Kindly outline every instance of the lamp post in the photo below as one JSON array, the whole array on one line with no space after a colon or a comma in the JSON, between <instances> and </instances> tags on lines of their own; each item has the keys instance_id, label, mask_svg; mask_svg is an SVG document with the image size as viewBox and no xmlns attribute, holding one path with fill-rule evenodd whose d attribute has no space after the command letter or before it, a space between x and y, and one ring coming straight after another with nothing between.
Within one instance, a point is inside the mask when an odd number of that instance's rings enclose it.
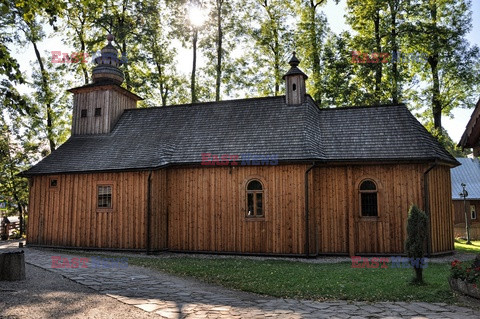
<instances>
[{"instance_id":1,"label":"lamp post","mask_svg":"<svg viewBox=\"0 0 480 319\"><path fill-rule=\"evenodd\" d=\"M468 195L468 193L466 189L466 184L462 183L461 184L462 188L462 192L459 194L461 198L462 197L463 197L464 205L465 223L466 234L467 240L466 244L471 244L470 237L469 225L468 220L468 216L466 204L466 198Z\"/></svg>"}]
</instances>

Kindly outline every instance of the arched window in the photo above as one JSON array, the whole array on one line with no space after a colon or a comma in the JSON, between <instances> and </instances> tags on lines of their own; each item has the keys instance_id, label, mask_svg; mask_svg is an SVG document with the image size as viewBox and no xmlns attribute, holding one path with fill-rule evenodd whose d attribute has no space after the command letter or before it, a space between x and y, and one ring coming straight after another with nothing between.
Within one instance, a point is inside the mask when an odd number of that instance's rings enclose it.
<instances>
[{"instance_id":1,"label":"arched window","mask_svg":"<svg viewBox=\"0 0 480 319\"><path fill-rule=\"evenodd\" d=\"M378 214L377 185L371 180L364 180L360 185L359 191L361 199L360 198L361 204L361 216L378 216Z\"/></svg>"},{"instance_id":2,"label":"arched window","mask_svg":"<svg viewBox=\"0 0 480 319\"><path fill-rule=\"evenodd\" d=\"M250 180L247 185L247 217L264 217L263 200L263 188L261 182L257 180Z\"/></svg>"}]
</instances>

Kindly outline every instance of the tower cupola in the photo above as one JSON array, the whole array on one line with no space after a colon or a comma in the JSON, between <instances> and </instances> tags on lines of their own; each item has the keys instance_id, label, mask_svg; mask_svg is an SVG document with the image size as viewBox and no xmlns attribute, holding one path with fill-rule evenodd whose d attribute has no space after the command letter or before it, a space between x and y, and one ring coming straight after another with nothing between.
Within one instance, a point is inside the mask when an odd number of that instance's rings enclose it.
<instances>
[{"instance_id":1,"label":"tower cupola","mask_svg":"<svg viewBox=\"0 0 480 319\"><path fill-rule=\"evenodd\" d=\"M92 78L94 83L106 82L110 82L119 85L121 85L124 80L124 75L122 71L119 67L125 62L118 58L118 52L116 48L111 43L114 39L114 35L110 34L107 37L108 43L101 51L101 55L96 57L93 62L97 65L93 69L92 74Z\"/></svg>"},{"instance_id":2,"label":"tower cupola","mask_svg":"<svg viewBox=\"0 0 480 319\"><path fill-rule=\"evenodd\" d=\"M289 62L291 69L282 77L286 82L286 103L289 105L299 105L304 103L306 95L306 91L305 80L309 77L298 68L300 61L296 56L296 52L293 52L293 55Z\"/></svg>"}]
</instances>

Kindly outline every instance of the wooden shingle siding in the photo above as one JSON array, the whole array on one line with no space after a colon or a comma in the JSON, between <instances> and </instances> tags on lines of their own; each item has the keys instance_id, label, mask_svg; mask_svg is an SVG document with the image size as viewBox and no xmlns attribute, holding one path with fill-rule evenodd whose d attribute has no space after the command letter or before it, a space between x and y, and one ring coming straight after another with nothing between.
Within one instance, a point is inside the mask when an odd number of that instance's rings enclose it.
<instances>
[{"instance_id":1,"label":"wooden shingle siding","mask_svg":"<svg viewBox=\"0 0 480 319\"><path fill-rule=\"evenodd\" d=\"M402 165L326 166L313 169L314 180L311 207L315 212L318 228L317 236L319 253L348 253L352 255L362 253L403 253L406 233L406 222L409 208L412 203L422 207L423 203L423 172L427 169L427 165L415 164ZM361 217L360 210L360 196L358 186L363 179L371 179L376 182L378 189L378 217Z\"/></svg>"},{"instance_id":2,"label":"wooden shingle siding","mask_svg":"<svg viewBox=\"0 0 480 319\"><path fill-rule=\"evenodd\" d=\"M295 165L270 166L202 167L177 167L151 172L151 250L159 250L283 254L305 255L305 172L311 165ZM423 176L429 164L388 164L382 165L337 165L319 166L312 169L309 176L309 198L310 232L309 254L403 254L408 210L412 203L423 209ZM132 249L146 249L149 171L111 173L46 175L32 177L28 231L28 243L40 245ZM453 215L451 199L449 167L437 166L428 174L431 223L432 253L453 250ZM378 191L378 217L361 217L359 185L365 178L375 181ZM264 217L246 218L246 183L252 179L258 179L263 185ZM96 185L112 185L112 209L97 209ZM48 186L53 176L59 181L56 189Z\"/></svg>"},{"instance_id":3,"label":"wooden shingle siding","mask_svg":"<svg viewBox=\"0 0 480 319\"><path fill-rule=\"evenodd\" d=\"M453 204L451 192L450 168L445 166L437 166L428 174L429 182L430 218L431 240L431 245L432 253L450 251L454 251L453 207Z\"/></svg>"},{"instance_id":4,"label":"wooden shingle siding","mask_svg":"<svg viewBox=\"0 0 480 319\"><path fill-rule=\"evenodd\" d=\"M149 172L123 172L116 173L79 174L57 175L58 185L55 189L49 188L50 176L46 175L33 177L30 196L30 208L28 228L28 244L34 244L52 246L88 247L128 249L146 249L146 222L148 178ZM165 171L161 170L152 172L152 197L151 241L153 250L166 249L166 203L164 193L166 186ZM112 185L112 193L113 209L97 209L97 187L100 184Z\"/></svg>"},{"instance_id":5,"label":"wooden shingle siding","mask_svg":"<svg viewBox=\"0 0 480 319\"><path fill-rule=\"evenodd\" d=\"M88 89L84 89L74 95L74 104L72 122L72 135L97 134L105 134L111 131L122 114L124 110L136 108L136 100L126 96L126 95L114 90L109 90L99 87L95 87ZM95 108L101 108L101 116L95 116ZM81 117L82 108L87 110L87 117Z\"/></svg>"},{"instance_id":6,"label":"wooden shingle siding","mask_svg":"<svg viewBox=\"0 0 480 319\"><path fill-rule=\"evenodd\" d=\"M198 168L176 168L168 171L168 189L169 237L168 242L170 250L187 251L235 252L245 253L304 254L304 175L307 165L283 165L281 166L261 166ZM265 218L245 218L246 206L246 181L256 178L263 182L264 190L264 202Z\"/></svg>"}]
</instances>

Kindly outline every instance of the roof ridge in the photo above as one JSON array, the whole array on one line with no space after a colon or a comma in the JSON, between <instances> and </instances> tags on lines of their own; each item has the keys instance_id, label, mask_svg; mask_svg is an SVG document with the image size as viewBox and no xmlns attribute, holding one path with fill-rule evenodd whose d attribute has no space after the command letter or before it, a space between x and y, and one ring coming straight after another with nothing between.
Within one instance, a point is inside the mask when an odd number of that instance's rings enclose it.
<instances>
[{"instance_id":1,"label":"roof ridge","mask_svg":"<svg viewBox=\"0 0 480 319\"><path fill-rule=\"evenodd\" d=\"M270 99L273 100L278 99L285 98L285 95L281 95L277 96L257 97L250 98L232 99L228 100L216 101L211 101L191 103L178 104L162 106L158 106L139 108L128 109L124 111L136 111L150 109L160 109L173 108L202 106L218 104L227 103L232 103L246 101L262 100L266 100Z\"/></svg>"},{"instance_id":2,"label":"roof ridge","mask_svg":"<svg viewBox=\"0 0 480 319\"><path fill-rule=\"evenodd\" d=\"M360 109L370 108L368 109L376 108L396 107L405 107L406 109L406 104L402 103L398 103L400 104L390 104L370 105L350 106L329 107L327 108L319 108L320 111L324 111L341 110Z\"/></svg>"}]
</instances>

